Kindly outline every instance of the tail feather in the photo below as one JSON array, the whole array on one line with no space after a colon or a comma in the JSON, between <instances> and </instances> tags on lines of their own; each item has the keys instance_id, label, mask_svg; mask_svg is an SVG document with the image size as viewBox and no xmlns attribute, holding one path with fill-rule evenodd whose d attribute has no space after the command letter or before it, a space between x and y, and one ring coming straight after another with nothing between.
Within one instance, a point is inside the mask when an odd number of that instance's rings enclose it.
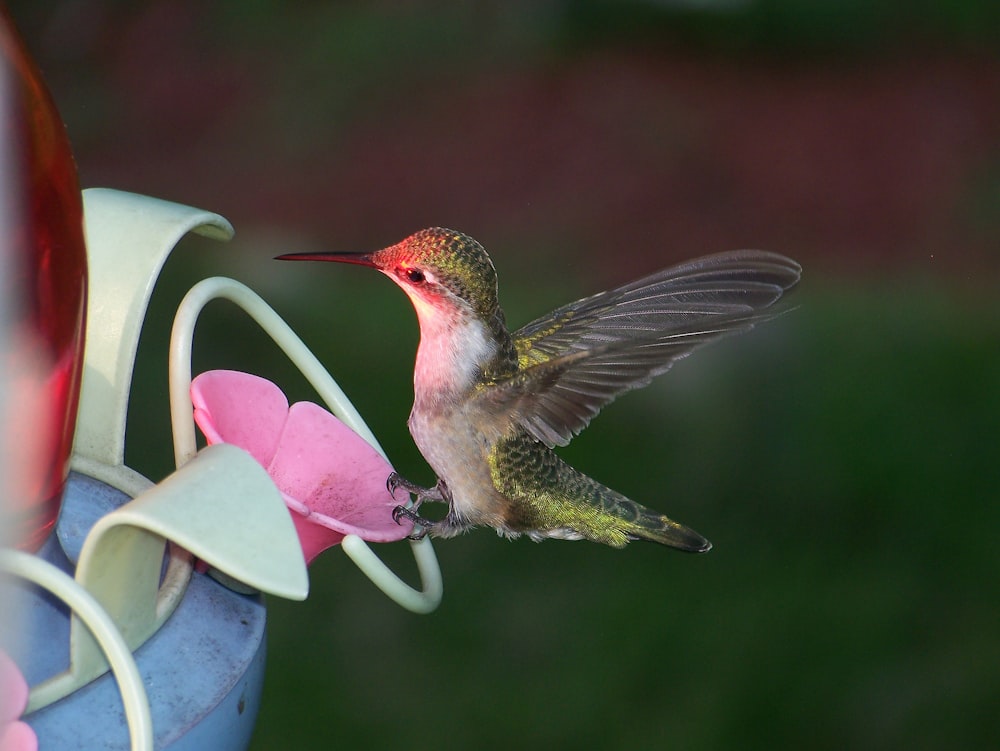
<instances>
[{"instance_id":1,"label":"tail feather","mask_svg":"<svg viewBox=\"0 0 1000 751\"><path fill-rule=\"evenodd\" d=\"M629 528L628 533L630 537L655 542L687 552L698 553L708 552L712 547L712 543L696 531L665 516L645 508L636 523Z\"/></svg>"},{"instance_id":2,"label":"tail feather","mask_svg":"<svg viewBox=\"0 0 1000 751\"><path fill-rule=\"evenodd\" d=\"M526 432L520 432L497 444L491 457L491 474L495 491L506 500L506 516L501 530L512 535L524 533L537 540L548 538L577 539L583 538L621 549L631 540L643 539L688 552L705 552L711 549L711 543L697 532L632 500L575 469Z\"/></svg>"}]
</instances>

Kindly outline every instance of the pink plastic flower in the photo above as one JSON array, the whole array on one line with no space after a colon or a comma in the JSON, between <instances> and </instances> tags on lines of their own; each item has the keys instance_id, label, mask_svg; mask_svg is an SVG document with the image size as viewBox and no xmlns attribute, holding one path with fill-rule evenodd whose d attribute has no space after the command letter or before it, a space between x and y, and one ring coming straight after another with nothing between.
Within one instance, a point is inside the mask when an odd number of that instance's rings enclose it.
<instances>
[{"instance_id":1,"label":"pink plastic flower","mask_svg":"<svg viewBox=\"0 0 1000 751\"><path fill-rule=\"evenodd\" d=\"M209 443L231 443L246 450L270 473L292 515L307 564L325 549L339 543L349 532L374 543L401 540L413 531L411 521L396 524L391 511L405 500L392 497L385 484L393 467L363 439L326 410L311 402L299 402L289 407L287 399L275 384L257 376L236 371L216 370L200 374L191 384L194 418Z\"/></svg>"},{"instance_id":2,"label":"pink plastic flower","mask_svg":"<svg viewBox=\"0 0 1000 751\"><path fill-rule=\"evenodd\" d=\"M27 705L29 690L27 683L17 666L7 654L0 649L0 751L37 751L38 745L36 734L29 725L19 719Z\"/></svg>"}]
</instances>

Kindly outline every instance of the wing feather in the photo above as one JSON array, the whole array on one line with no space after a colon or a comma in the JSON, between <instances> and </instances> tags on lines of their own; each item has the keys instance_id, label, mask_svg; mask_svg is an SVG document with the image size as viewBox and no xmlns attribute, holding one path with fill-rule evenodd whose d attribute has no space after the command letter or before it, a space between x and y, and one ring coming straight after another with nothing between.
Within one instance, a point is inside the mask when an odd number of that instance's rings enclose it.
<instances>
[{"instance_id":1,"label":"wing feather","mask_svg":"<svg viewBox=\"0 0 1000 751\"><path fill-rule=\"evenodd\" d=\"M642 387L697 347L730 333L746 330L775 314L771 308L800 278L801 266L789 258L764 251L744 250L703 257L564 306L512 333L520 367L515 375L481 390L480 398L492 401L497 412L510 414L510 425L519 425L548 446L565 445L608 403L625 391Z\"/></svg>"}]
</instances>

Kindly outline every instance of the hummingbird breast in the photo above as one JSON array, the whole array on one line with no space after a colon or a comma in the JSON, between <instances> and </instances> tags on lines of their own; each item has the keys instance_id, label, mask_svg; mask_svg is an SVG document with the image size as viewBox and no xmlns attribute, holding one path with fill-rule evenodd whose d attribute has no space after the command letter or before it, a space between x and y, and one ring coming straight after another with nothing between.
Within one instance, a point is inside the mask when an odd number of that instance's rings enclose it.
<instances>
[{"instance_id":1,"label":"hummingbird breast","mask_svg":"<svg viewBox=\"0 0 1000 751\"><path fill-rule=\"evenodd\" d=\"M425 305L417 308L421 333L414 374L414 402L408 425L414 441L429 464L448 487L452 498L452 513L469 524L486 524L496 527L503 526L506 512L504 499L492 485L488 458L499 435L501 420L486 411L472 398L483 377L483 373L505 348L495 333L478 318L466 311L441 309Z\"/></svg>"},{"instance_id":2,"label":"hummingbird breast","mask_svg":"<svg viewBox=\"0 0 1000 751\"><path fill-rule=\"evenodd\" d=\"M481 375L486 364L494 358L498 350L498 342L495 335L472 312L450 305L434 305L411 294L420 324L420 338L414 372L414 387L415 407L429 408L435 403L455 403L467 397Z\"/></svg>"}]
</instances>

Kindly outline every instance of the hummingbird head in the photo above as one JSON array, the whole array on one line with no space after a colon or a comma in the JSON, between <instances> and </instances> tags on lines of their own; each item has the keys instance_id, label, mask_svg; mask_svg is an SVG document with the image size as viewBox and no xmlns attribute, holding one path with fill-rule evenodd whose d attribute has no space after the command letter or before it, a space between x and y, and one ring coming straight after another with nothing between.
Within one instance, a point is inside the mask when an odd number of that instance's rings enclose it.
<instances>
[{"instance_id":1,"label":"hummingbird head","mask_svg":"<svg viewBox=\"0 0 1000 751\"><path fill-rule=\"evenodd\" d=\"M448 229L433 228L420 231L385 249L369 253L313 253L279 256L279 260L317 260L353 263L376 268L400 286L413 303L420 323L421 339L415 370L415 398L423 403L446 401L463 392L480 379L499 350L510 356L513 347L498 300L497 275L491 259L481 244L467 235Z\"/></svg>"},{"instance_id":2,"label":"hummingbird head","mask_svg":"<svg viewBox=\"0 0 1000 751\"><path fill-rule=\"evenodd\" d=\"M499 311L496 270L484 247L476 240L460 232L442 228L430 228L422 230L387 248L369 253L343 253L331 252L283 255L278 260L320 260L352 263L374 267L390 278L405 291L419 312L449 310L473 315L482 320L491 320Z\"/></svg>"},{"instance_id":3,"label":"hummingbird head","mask_svg":"<svg viewBox=\"0 0 1000 751\"><path fill-rule=\"evenodd\" d=\"M373 265L396 282L416 304L421 301L434 307L455 307L467 309L481 319L490 317L497 308L497 275L493 263L481 243L464 234L443 228L432 228L419 231L393 246L371 254Z\"/></svg>"}]
</instances>

